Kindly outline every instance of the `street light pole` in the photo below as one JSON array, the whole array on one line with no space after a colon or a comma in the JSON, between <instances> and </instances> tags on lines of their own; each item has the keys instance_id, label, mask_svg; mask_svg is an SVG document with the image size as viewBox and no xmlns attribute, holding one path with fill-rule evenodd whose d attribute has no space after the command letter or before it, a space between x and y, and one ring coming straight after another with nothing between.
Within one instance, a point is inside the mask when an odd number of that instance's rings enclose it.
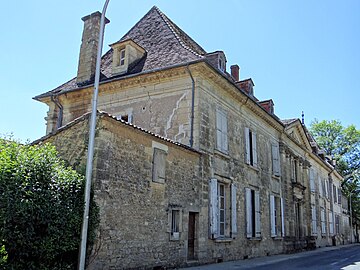
<instances>
[{"instance_id":1,"label":"street light pole","mask_svg":"<svg viewBox=\"0 0 360 270\"><path fill-rule=\"evenodd\" d=\"M88 150L86 173L85 197L84 201L85 201L81 239L80 254L79 265L78 270L84 270L85 268L86 250L88 230L89 214L90 202L91 180L92 176L94 148L95 130L96 125L97 105L98 92L100 77L100 71L101 57L103 45L103 41L105 24L105 15L109 0L106 0L103 9L101 16L100 25L99 39L97 53L96 65L95 76L94 89L92 103L92 110L90 124Z\"/></svg>"}]
</instances>

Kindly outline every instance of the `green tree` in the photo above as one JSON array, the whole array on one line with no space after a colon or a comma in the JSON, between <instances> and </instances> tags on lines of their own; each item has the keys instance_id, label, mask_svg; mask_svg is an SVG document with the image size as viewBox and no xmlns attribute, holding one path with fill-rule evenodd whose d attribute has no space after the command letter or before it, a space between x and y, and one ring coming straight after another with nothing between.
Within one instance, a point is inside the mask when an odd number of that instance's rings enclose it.
<instances>
[{"instance_id":1,"label":"green tree","mask_svg":"<svg viewBox=\"0 0 360 270\"><path fill-rule=\"evenodd\" d=\"M0 253L0 266L5 269L75 269L77 264L84 204L83 199L85 182L84 177L71 168L65 166L63 161L59 157L54 147L49 144L38 146L22 145L12 140L0 139L0 245L2 249ZM99 220L98 211L93 199L91 203L89 245L94 238L94 233Z\"/></svg>"},{"instance_id":2,"label":"green tree","mask_svg":"<svg viewBox=\"0 0 360 270\"><path fill-rule=\"evenodd\" d=\"M321 148L323 148L327 155L331 156L332 158L336 160L336 170L344 177L344 181L342 184L343 190L348 197L351 192L352 206L354 218L360 219L360 186L359 188L360 180L360 131L353 125L346 127L343 126L340 121L336 120L326 121L328 120L319 121L315 119L310 126L310 132Z\"/></svg>"}]
</instances>

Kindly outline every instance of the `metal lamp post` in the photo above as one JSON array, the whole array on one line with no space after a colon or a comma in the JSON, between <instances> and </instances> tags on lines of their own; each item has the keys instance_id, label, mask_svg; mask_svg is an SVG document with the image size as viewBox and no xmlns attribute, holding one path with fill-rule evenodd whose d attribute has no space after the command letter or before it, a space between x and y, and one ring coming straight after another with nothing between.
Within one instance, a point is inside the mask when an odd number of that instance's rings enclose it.
<instances>
[{"instance_id":1,"label":"metal lamp post","mask_svg":"<svg viewBox=\"0 0 360 270\"><path fill-rule=\"evenodd\" d=\"M103 45L103 41L105 24L105 15L108 4L110 0L106 0L103 9L101 16L100 25L100 29L98 46L96 64L95 76L94 89L92 103L92 110L90 122L89 138L88 149L88 153L86 171L85 201L83 221L81 236L80 257L78 270L84 270L85 268L86 250L88 230L89 214L90 201L91 181L92 176L94 148L95 130L96 125L97 103L99 85L100 77L100 71L101 57Z\"/></svg>"}]
</instances>

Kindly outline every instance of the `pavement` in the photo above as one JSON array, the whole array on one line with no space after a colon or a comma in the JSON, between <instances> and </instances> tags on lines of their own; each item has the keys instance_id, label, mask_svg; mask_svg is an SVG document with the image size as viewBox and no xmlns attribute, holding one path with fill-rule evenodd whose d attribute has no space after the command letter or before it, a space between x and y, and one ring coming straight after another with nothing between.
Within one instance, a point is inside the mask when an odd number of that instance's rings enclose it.
<instances>
[{"instance_id":1,"label":"pavement","mask_svg":"<svg viewBox=\"0 0 360 270\"><path fill-rule=\"evenodd\" d=\"M318 248L314 250L301 252L292 254L281 254L277 255L260 257L243 260L232 261L205 265L192 267L182 268L180 269L189 270L217 270L224 269L222 270L233 269L253 269L253 268L265 266L282 262L289 260L297 259L301 258L312 257L320 253L349 248L354 247L360 248L360 243L356 243L358 244L354 244L335 246Z\"/></svg>"}]
</instances>

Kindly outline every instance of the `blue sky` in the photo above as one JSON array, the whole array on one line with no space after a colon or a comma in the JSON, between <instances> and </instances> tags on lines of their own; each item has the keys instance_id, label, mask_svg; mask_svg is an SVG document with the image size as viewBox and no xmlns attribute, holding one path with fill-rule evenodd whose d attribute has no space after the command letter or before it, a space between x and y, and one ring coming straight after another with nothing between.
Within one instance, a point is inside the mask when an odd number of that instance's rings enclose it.
<instances>
[{"instance_id":1,"label":"blue sky","mask_svg":"<svg viewBox=\"0 0 360 270\"><path fill-rule=\"evenodd\" d=\"M332 0L305 1L225 0L227 1L201 0L125 1L111 0L106 14L110 21L105 30L104 52L109 49L108 45L118 40L154 5L158 6L166 15L187 33L207 51L224 50L228 61L227 66L237 64L241 67L240 75L242 79L251 77L255 84L255 95L261 100L272 98L275 104L275 113L281 118L301 118L301 112L305 111L305 121L308 126L313 119L339 120L345 125L354 124L360 129L360 1L356 0L332 1ZM23 141L37 139L45 134L45 119L47 106L31 99L36 95L52 89L72 78L76 75L83 23L80 18L102 8L104 1L86 0L51 0L20 0L16 1L1 1L2 14L0 18L1 39L0 46L0 134L11 134Z\"/></svg>"}]
</instances>

